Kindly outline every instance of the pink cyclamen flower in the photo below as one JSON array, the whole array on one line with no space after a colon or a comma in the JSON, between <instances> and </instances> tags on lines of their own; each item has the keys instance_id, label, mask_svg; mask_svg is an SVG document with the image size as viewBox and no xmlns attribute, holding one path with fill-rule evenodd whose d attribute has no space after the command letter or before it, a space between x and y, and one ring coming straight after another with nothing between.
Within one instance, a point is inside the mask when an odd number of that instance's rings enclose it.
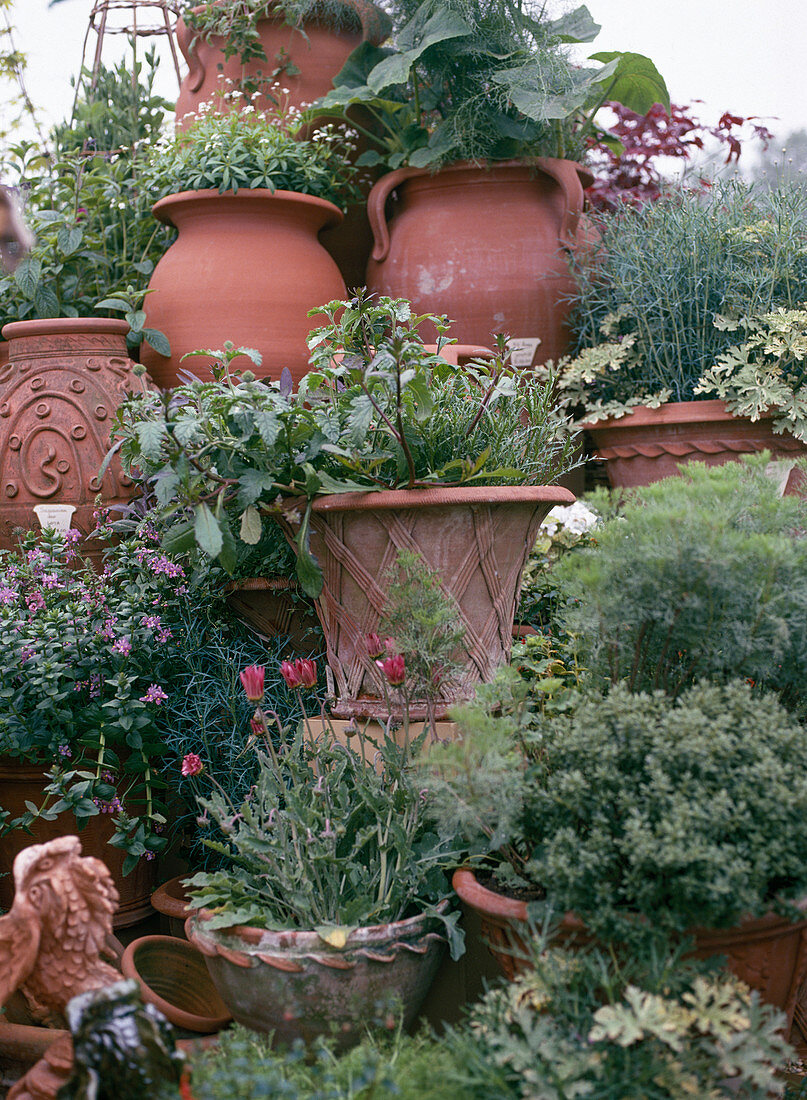
<instances>
[{"instance_id":1,"label":"pink cyclamen flower","mask_svg":"<svg viewBox=\"0 0 807 1100\"><path fill-rule=\"evenodd\" d=\"M152 702L158 705L167 700L168 697L164 690L157 684L151 684L147 690L144 696L140 697L140 701L151 703Z\"/></svg>"},{"instance_id":2,"label":"pink cyclamen flower","mask_svg":"<svg viewBox=\"0 0 807 1100\"><path fill-rule=\"evenodd\" d=\"M377 660L376 664L384 674L387 680L391 686L401 686L405 681L406 675L405 660L402 655L398 654L388 657L383 660Z\"/></svg>"},{"instance_id":3,"label":"pink cyclamen flower","mask_svg":"<svg viewBox=\"0 0 807 1100\"><path fill-rule=\"evenodd\" d=\"M368 654L371 659L376 659L381 657L384 652L384 643L381 638L377 633L373 632L366 635L365 641Z\"/></svg>"},{"instance_id":4,"label":"pink cyclamen flower","mask_svg":"<svg viewBox=\"0 0 807 1100\"><path fill-rule=\"evenodd\" d=\"M188 753L183 759L181 767L181 774L185 777L191 777L199 774L204 770L204 765L199 755L194 753Z\"/></svg>"},{"instance_id":5,"label":"pink cyclamen flower","mask_svg":"<svg viewBox=\"0 0 807 1100\"><path fill-rule=\"evenodd\" d=\"M240 674L241 682L247 697L250 702L259 702L263 699L264 693L264 688L265 670L263 666L252 665L246 668Z\"/></svg>"}]
</instances>

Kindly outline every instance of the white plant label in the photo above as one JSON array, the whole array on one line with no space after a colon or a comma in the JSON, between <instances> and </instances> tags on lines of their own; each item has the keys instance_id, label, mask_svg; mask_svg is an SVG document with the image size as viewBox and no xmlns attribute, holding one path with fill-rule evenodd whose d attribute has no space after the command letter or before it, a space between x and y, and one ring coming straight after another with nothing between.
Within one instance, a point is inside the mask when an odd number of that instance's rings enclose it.
<instances>
[{"instance_id":1,"label":"white plant label","mask_svg":"<svg viewBox=\"0 0 807 1100\"><path fill-rule=\"evenodd\" d=\"M519 368L528 368L532 366L536 351L541 342L541 338L525 338L512 338L507 341L507 346L511 351L511 366Z\"/></svg>"},{"instance_id":2,"label":"white plant label","mask_svg":"<svg viewBox=\"0 0 807 1100\"><path fill-rule=\"evenodd\" d=\"M72 515L76 510L75 506L50 504L51 505L38 505L33 508L42 529L51 529L61 534L67 533L71 526Z\"/></svg>"}]
</instances>

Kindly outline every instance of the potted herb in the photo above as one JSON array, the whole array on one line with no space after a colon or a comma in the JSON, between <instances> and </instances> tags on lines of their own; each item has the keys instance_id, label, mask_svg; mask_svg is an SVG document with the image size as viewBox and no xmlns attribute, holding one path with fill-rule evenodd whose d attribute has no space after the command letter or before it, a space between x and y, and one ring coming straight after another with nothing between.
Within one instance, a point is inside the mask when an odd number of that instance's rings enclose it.
<instances>
[{"instance_id":1,"label":"potted herb","mask_svg":"<svg viewBox=\"0 0 807 1100\"><path fill-rule=\"evenodd\" d=\"M127 402L116 425L123 467L155 479L156 492L166 514L190 513L170 545L197 545L229 569L235 568L237 539L255 544L261 536L262 516L281 518L294 542L299 583L316 600L342 713L367 713L362 695L378 701L378 670L365 638L380 629L398 550L418 553L465 625L461 697L508 658L521 571L541 520L553 504L573 502L571 493L550 483L574 464L574 442L551 415L551 388L536 387L510 366L502 342L495 357L453 369L437 352L427 351L419 331L426 322L446 331L442 318L414 316L407 301L368 298L362 292L350 301L332 301L318 310L329 322L310 335L313 368L293 391L290 377L272 383L232 374L239 349L225 347L214 383L191 382L164 396L146 393ZM233 507L240 517L234 528L227 517Z\"/></svg>"},{"instance_id":2,"label":"potted herb","mask_svg":"<svg viewBox=\"0 0 807 1100\"><path fill-rule=\"evenodd\" d=\"M807 880L805 876L807 787L801 771L807 759L807 736L803 725L770 693L759 692L741 680L722 685L701 682L672 701L664 692L634 694L619 683L605 695L580 696L571 714L553 714L550 721L530 718L527 696L501 718L470 708L456 716L463 738L456 744L435 745L428 757L429 783L444 828L479 856L494 857L483 866L492 877L479 882L479 869L458 871L453 880L460 897L483 914L489 939L503 968L511 975L519 966L519 950L514 951L513 922L528 920L527 899L543 900L561 919L561 935L567 939L612 941L637 947L659 933L694 936L698 955L726 955L734 972L792 1018L807 959L800 944L807 921Z\"/></svg>"},{"instance_id":3,"label":"potted herb","mask_svg":"<svg viewBox=\"0 0 807 1100\"><path fill-rule=\"evenodd\" d=\"M804 453L807 425L801 409L806 382L800 343L803 339L807 293L804 225L807 209L804 191L793 186L757 193L739 181L715 185L709 196L673 192L639 209L626 208L601 219L601 243L589 261L576 264L578 288L574 313L579 353L558 371L560 405L585 425L614 485L633 486L674 475L683 460L723 463L734 456L767 449L786 459Z\"/></svg>"},{"instance_id":4,"label":"potted herb","mask_svg":"<svg viewBox=\"0 0 807 1100\"><path fill-rule=\"evenodd\" d=\"M412 772L409 744L397 745L388 734L380 745L358 736L358 751L340 742L323 722L312 724L304 717L296 732L268 720L261 707L265 669L253 666L240 674L248 699L259 706L251 723L258 762L257 781L241 806L233 806L220 788L199 799L204 819L217 826L221 837L206 841L225 858L221 870L196 873L188 882L193 912L186 925L190 940L206 956L212 980L237 1021L286 1041L334 1034L341 1045L357 1041L372 1013L383 1013L399 1000L405 1025L411 1023L435 973L446 938L456 959L462 952L462 936L456 926L458 914L448 912L446 867L455 854L427 824L427 798ZM287 683L299 696L316 685L316 667L311 660L281 665ZM186 771L200 773L204 762L192 754Z\"/></svg>"},{"instance_id":5,"label":"potted herb","mask_svg":"<svg viewBox=\"0 0 807 1100\"><path fill-rule=\"evenodd\" d=\"M367 275L368 286L379 293L410 298L416 309L444 313L455 320L460 341L485 345L494 328L540 348L539 360L558 357L568 347L567 306L562 300L572 291L566 256L586 240L580 159L588 143L599 135L594 116L605 100L619 100L643 113L658 101L670 106L665 84L647 57L626 53L594 54L598 67L575 67L567 55L567 43L592 41L599 29L583 6L554 21L515 0L399 0L394 5L393 43L378 48L362 44L335 80L336 88L311 108L314 114L360 109L370 121L358 127L370 147L359 162L392 168L373 188L367 206L376 242ZM385 205L393 192L399 200L388 226Z\"/></svg>"},{"instance_id":6,"label":"potted herb","mask_svg":"<svg viewBox=\"0 0 807 1100\"><path fill-rule=\"evenodd\" d=\"M163 387L176 384L181 357L201 346L217 347L222 329L242 345L259 350L263 372L277 377L286 365L298 379L307 367L308 312L318 303L346 293L337 266L317 239L321 228L341 222L341 210L353 196L355 172L349 160L350 141L327 128L301 138L299 117L290 111L228 113L210 110L158 151L151 168L155 189L164 196L153 206L156 219L176 227L180 236L158 264L150 283L150 319L165 331L171 342L171 357L145 353L144 360L154 380Z\"/></svg>"},{"instance_id":7,"label":"potted herb","mask_svg":"<svg viewBox=\"0 0 807 1100\"><path fill-rule=\"evenodd\" d=\"M389 33L389 21L384 12L369 0L233 0L209 0L203 4L189 4L176 25L177 43L188 64L188 72L181 85L175 111L180 128L187 124L187 116L195 114L202 103L209 102L217 94L222 79L244 92L255 107L263 109L277 103L281 95L289 106L302 108L330 90L332 81L354 49L364 40L377 47Z\"/></svg>"}]
</instances>

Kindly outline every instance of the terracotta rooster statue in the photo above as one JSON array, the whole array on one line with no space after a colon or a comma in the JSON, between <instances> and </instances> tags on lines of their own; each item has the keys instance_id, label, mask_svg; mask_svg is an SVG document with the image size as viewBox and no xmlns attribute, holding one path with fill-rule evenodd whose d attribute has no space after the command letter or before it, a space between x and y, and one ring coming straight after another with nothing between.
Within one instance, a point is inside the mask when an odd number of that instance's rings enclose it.
<instances>
[{"instance_id":1,"label":"terracotta rooster statue","mask_svg":"<svg viewBox=\"0 0 807 1100\"><path fill-rule=\"evenodd\" d=\"M0 1008L17 988L22 992L36 1021L63 1027L67 1003L77 994L99 989L120 980L120 973L100 957L107 952L106 939L112 932L112 917L119 899L107 867L98 859L82 856L79 837L65 836L41 845L30 846L17 856L14 863L15 898L10 913L0 918ZM72 1068L72 1047L69 1040L57 1040L40 1063L12 1088L8 1100L34 1100L53 1097Z\"/></svg>"}]
</instances>

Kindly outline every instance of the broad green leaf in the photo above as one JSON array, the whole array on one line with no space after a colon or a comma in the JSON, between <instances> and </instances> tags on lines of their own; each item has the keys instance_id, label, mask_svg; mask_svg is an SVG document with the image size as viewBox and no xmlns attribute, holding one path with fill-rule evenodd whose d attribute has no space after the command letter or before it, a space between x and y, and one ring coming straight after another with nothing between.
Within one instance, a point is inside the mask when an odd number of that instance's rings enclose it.
<instances>
[{"instance_id":1,"label":"broad green leaf","mask_svg":"<svg viewBox=\"0 0 807 1100\"><path fill-rule=\"evenodd\" d=\"M216 558L222 550L223 540L221 529L213 513L206 503L195 506L194 531L196 541L200 548L212 558Z\"/></svg>"},{"instance_id":2,"label":"broad green leaf","mask_svg":"<svg viewBox=\"0 0 807 1100\"><path fill-rule=\"evenodd\" d=\"M75 252L81 245L83 240L83 230L79 227L64 227L59 230L57 234L57 243L60 250L64 256L68 256Z\"/></svg>"},{"instance_id":3,"label":"broad green leaf","mask_svg":"<svg viewBox=\"0 0 807 1100\"><path fill-rule=\"evenodd\" d=\"M651 60L642 54L615 51L595 53L589 59L609 64L615 63L608 89L608 98L621 103L638 114L644 115L658 102L669 112L670 108L670 97L665 81Z\"/></svg>"},{"instance_id":4,"label":"broad green leaf","mask_svg":"<svg viewBox=\"0 0 807 1100\"><path fill-rule=\"evenodd\" d=\"M277 439L280 426L280 422L276 413L272 410L266 409L256 411L254 418L254 422L264 444L268 448L273 447Z\"/></svg>"},{"instance_id":5,"label":"broad green leaf","mask_svg":"<svg viewBox=\"0 0 807 1100\"><path fill-rule=\"evenodd\" d=\"M238 503L243 507L247 507L259 499L263 493L271 490L274 484L274 476L272 472L251 469L247 469L239 477Z\"/></svg>"},{"instance_id":6,"label":"broad green leaf","mask_svg":"<svg viewBox=\"0 0 807 1100\"><path fill-rule=\"evenodd\" d=\"M161 446L167 435L167 427L163 420L157 421L144 421L136 425L136 432L139 445L144 456L153 462L159 460L161 452Z\"/></svg>"},{"instance_id":7,"label":"broad green leaf","mask_svg":"<svg viewBox=\"0 0 807 1100\"><path fill-rule=\"evenodd\" d=\"M44 284L40 284L36 289L34 297L34 303L36 311L40 317L57 317L61 315L61 310L58 298L52 288Z\"/></svg>"},{"instance_id":8,"label":"broad green leaf","mask_svg":"<svg viewBox=\"0 0 807 1100\"><path fill-rule=\"evenodd\" d=\"M173 500L176 488L180 483L180 477L175 473L169 472L162 476L156 478L154 485L154 490L158 501L164 508Z\"/></svg>"},{"instance_id":9,"label":"broad green leaf","mask_svg":"<svg viewBox=\"0 0 807 1100\"><path fill-rule=\"evenodd\" d=\"M237 560L237 550L236 541L226 514L222 511L218 517L218 524L222 539L222 546L218 556L219 563L231 576L234 572ZM224 499L220 496L219 501Z\"/></svg>"},{"instance_id":10,"label":"broad green leaf","mask_svg":"<svg viewBox=\"0 0 807 1100\"><path fill-rule=\"evenodd\" d=\"M471 32L470 26L457 12L444 8L438 9L424 22L421 14L430 9L430 4L424 4L398 36L402 52L386 57L367 76L367 86L375 92L379 92L388 87L406 83L413 65L426 50L437 43L454 38L468 36Z\"/></svg>"},{"instance_id":11,"label":"broad green leaf","mask_svg":"<svg viewBox=\"0 0 807 1100\"><path fill-rule=\"evenodd\" d=\"M309 502L294 541L297 556L296 565L296 572L302 588L307 595L314 599L320 596L324 582L323 574L317 560L311 552L309 542L310 502Z\"/></svg>"},{"instance_id":12,"label":"broad green leaf","mask_svg":"<svg viewBox=\"0 0 807 1100\"><path fill-rule=\"evenodd\" d=\"M121 299L112 297L106 298L96 303L95 309L105 309L116 310L122 312L128 312L130 308L129 303Z\"/></svg>"},{"instance_id":13,"label":"broad green leaf","mask_svg":"<svg viewBox=\"0 0 807 1100\"><path fill-rule=\"evenodd\" d=\"M169 554L179 554L188 552L195 544L194 524L188 520L176 524L168 529L163 535L161 541L162 548Z\"/></svg>"},{"instance_id":14,"label":"broad green leaf","mask_svg":"<svg viewBox=\"0 0 807 1100\"><path fill-rule=\"evenodd\" d=\"M251 505L244 510L241 516L240 537L243 542L250 545L256 545L260 540L262 531L262 527L260 515L257 509Z\"/></svg>"},{"instance_id":15,"label":"broad green leaf","mask_svg":"<svg viewBox=\"0 0 807 1100\"><path fill-rule=\"evenodd\" d=\"M30 256L22 260L14 272L14 278L17 285L26 298L33 300L35 296L36 290L41 281L42 273L42 267L40 261Z\"/></svg>"},{"instance_id":16,"label":"broad green leaf","mask_svg":"<svg viewBox=\"0 0 807 1100\"><path fill-rule=\"evenodd\" d=\"M364 88L368 74L382 61L392 53L391 48L381 48L364 41L350 54L343 67L333 79L333 85L335 90ZM324 104L333 93L329 92L318 104Z\"/></svg>"},{"instance_id":17,"label":"broad green leaf","mask_svg":"<svg viewBox=\"0 0 807 1100\"><path fill-rule=\"evenodd\" d=\"M589 42L594 40L601 30L601 26L595 23L588 9L584 4L576 9L567 13L552 21L540 24L541 32L547 33L561 41L570 43L577 42Z\"/></svg>"},{"instance_id":18,"label":"broad green leaf","mask_svg":"<svg viewBox=\"0 0 807 1100\"><path fill-rule=\"evenodd\" d=\"M149 328L142 328L142 334L146 342L159 354L167 358L171 356L171 347L168 339L163 332Z\"/></svg>"},{"instance_id":19,"label":"broad green leaf","mask_svg":"<svg viewBox=\"0 0 807 1100\"><path fill-rule=\"evenodd\" d=\"M134 311L128 311L125 315L125 319L130 326L131 329L138 332L142 329L146 319L145 311L141 310L136 310Z\"/></svg>"}]
</instances>

